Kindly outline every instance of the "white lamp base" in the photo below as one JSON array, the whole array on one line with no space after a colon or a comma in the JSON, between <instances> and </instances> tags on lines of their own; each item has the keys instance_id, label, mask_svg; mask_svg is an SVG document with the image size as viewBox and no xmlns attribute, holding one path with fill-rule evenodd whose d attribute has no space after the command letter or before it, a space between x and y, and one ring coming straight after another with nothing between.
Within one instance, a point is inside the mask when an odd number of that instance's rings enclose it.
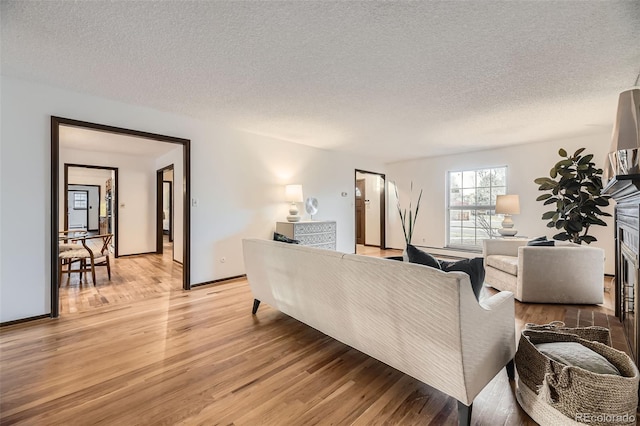
<instances>
[{"instance_id":1,"label":"white lamp base","mask_svg":"<svg viewBox=\"0 0 640 426\"><path fill-rule=\"evenodd\" d=\"M499 234L503 236L514 236L516 235L518 231L514 227L514 223L511 218L511 215L505 213L504 218L504 219L502 223L502 228L498 230Z\"/></svg>"},{"instance_id":2,"label":"white lamp base","mask_svg":"<svg viewBox=\"0 0 640 426\"><path fill-rule=\"evenodd\" d=\"M302 218L298 215L299 211L296 202L292 202L289 209L289 213L290 213L287 217L287 221L290 222L299 222Z\"/></svg>"},{"instance_id":3,"label":"white lamp base","mask_svg":"<svg viewBox=\"0 0 640 426\"><path fill-rule=\"evenodd\" d=\"M510 229L504 228L498 229L498 231L502 236L514 236L516 235L518 231L517 230L512 228Z\"/></svg>"}]
</instances>

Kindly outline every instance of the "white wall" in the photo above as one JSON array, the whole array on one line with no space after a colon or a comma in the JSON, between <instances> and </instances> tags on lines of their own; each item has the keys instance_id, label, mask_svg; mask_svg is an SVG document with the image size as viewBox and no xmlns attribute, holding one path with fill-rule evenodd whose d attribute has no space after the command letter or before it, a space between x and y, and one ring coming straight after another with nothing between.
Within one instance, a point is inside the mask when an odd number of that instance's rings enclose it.
<instances>
[{"instance_id":1,"label":"white wall","mask_svg":"<svg viewBox=\"0 0 640 426\"><path fill-rule=\"evenodd\" d=\"M60 148L60 170L64 170L64 163L112 167L118 168L118 185L115 189L118 193L118 234L116 243L118 247L118 255L124 255L154 252L156 251L155 229L156 214L155 197L156 185L155 180L156 172L154 160L150 158L112 153ZM62 227L64 206L60 205L60 222ZM64 181L60 178L60 195L64 192Z\"/></svg>"},{"instance_id":2,"label":"white wall","mask_svg":"<svg viewBox=\"0 0 640 426\"><path fill-rule=\"evenodd\" d=\"M610 143L610 132L605 128L596 134L568 140L542 142L484 151L400 162L387 165L387 181L396 181L400 199L403 203L408 201L410 181L414 182L414 202L421 187L424 191L419 216L413 238L413 244L434 248L433 253L448 253L438 250L446 245L446 177L448 171L466 170L488 167L507 166L507 193L520 195L521 214L512 216L516 226L520 235L534 237L545 235L550 238L559 231L545 227L547 222L540 219L544 212L551 209L535 199L542 194L533 180L539 177L547 176L552 166L561 159L558 154L559 148L563 148L572 153L580 147L587 147L586 153L593 153L596 164L604 166ZM610 274L614 274L614 218L603 218L608 225L607 227L592 227L590 233L599 240L591 245L603 248L606 253L605 271ZM389 247L404 248L404 242L396 207L396 201L393 188L390 184L388 191L389 196L388 223L387 243ZM604 210L613 214L613 200L610 206Z\"/></svg>"},{"instance_id":3,"label":"white wall","mask_svg":"<svg viewBox=\"0 0 640 426\"><path fill-rule=\"evenodd\" d=\"M50 115L191 139L192 174L191 179L192 197L199 199L199 207L192 207L191 220L191 282L198 283L244 273L240 239L247 237L270 238L277 220L283 220L287 214L287 204L283 199L283 185L290 183L302 183L305 196L315 196L319 201L319 213L313 218L337 220L338 237L337 246L339 251L354 252L353 178L355 169L385 171L380 162L294 144L216 126L207 122L2 76L0 109L1 113L0 180L2 199L0 218L2 265L0 280L0 322L50 313L50 165ZM119 200L131 208L136 203L126 196ZM24 209L10 208L17 205L31 207Z\"/></svg>"}]
</instances>

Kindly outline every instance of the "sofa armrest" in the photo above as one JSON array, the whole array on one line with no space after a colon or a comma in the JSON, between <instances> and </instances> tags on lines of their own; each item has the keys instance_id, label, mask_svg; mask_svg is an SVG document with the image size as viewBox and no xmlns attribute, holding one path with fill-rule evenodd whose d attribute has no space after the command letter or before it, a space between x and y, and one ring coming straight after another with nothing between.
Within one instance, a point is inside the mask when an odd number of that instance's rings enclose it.
<instances>
[{"instance_id":1,"label":"sofa armrest","mask_svg":"<svg viewBox=\"0 0 640 426\"><path fill-rule=\"evenodd\" d=\"M499 255L514 256L514 257L518 255L518 248L522 246L526 246L528 239L485 239L483 242L483 255L486 259L486 257L492 255Z\"/></svg>"},{"instance_id":2,"label":"sofa armrest","mask_svg":"<svg viewBox=\"0 0 640 426\"><path fill-rule=\"evenodd\" d=\"M502 291L478 303L475 301L461 300L461 328L464 371L468 392L468 397L471 401L493 377L514 357L516 349L515 322L515 305L513 292Z\"/></svg>"},{"instance_id":3,"label":"sofa armrest","mask_svg":"<svg viewBox=\"0 0 640 426\"><path fill-rule=\"evenodd\" d=\"M505 305L509 310L509 304L512 308L514 305L514 297L512 292L506 291L502 291L498 293L491 296L480 301L480 306L484 309L490 311L494 310L495 311L502 309Z\"/></svg>"}]
</instances>

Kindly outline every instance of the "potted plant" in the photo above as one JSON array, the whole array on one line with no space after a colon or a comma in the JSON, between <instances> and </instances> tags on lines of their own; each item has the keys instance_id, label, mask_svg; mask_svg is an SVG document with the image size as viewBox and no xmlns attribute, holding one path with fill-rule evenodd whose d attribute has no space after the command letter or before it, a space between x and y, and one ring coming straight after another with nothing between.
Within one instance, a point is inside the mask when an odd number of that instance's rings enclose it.
<instances>
[{"instance_id":1,"label":"potted plant","mask_svg":"<svg viewBox=\"0 0 640 426\"><path fill-rule=\"evenodd\" d=\"M421 198L423 192L421 189L420 191L416 205L415 213L412 209L412 200L411 202L413 187L413 182L411 182L410 189L410 199L408 212L406 208L402 209L397 189L397 185L393 181L397 203L397 207L401 222L405 241L405 249L411 242L412 237L419 210Z\"/></svg>"},{"instance_id":2,"label":"potted plant","mask_svg":"<svg viewBox=\"0 0 640 426\"><path fill-rule=\"evenodd\" d=\"M593 154L581 155L585 148L580 148L572 155L568 155L565 149L559 149L559 155L564 158L558 162L550 169L550 177L535 178L534 182L539 185L539 191L550 191L537 197L537 201L544 201L544 205L555 204L555 209L544 213L541 219L548 220L547 227L563 231L553 236L554 239L564 241L568 240L574 243L580 244L584 242L588 244L597 240L594 236L588 235L590 227L595 225L606 226L605 222L598 217L611 215L600 208L609 205L608 196L601 195L602 187L602 169L596 167L593 161Z\"/></svg>"}]
</instances>

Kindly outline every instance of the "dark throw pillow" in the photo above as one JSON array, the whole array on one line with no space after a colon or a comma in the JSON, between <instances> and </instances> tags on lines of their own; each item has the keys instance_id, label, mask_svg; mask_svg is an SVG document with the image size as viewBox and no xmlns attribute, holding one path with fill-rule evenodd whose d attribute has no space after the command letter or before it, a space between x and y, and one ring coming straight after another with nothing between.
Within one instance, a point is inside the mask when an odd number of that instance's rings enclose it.
<instances>
[{"instance_id":1,"label":"dark throw pillow","mask_svg":"<svg viewBox=\"0 0 640 426\"><path fill-rule=\"evenodd\" d=\"M482 290L485 276L485 271L482 257L478 257L471 259L466 259L453 262L441 261L440 265L442 270L446 272L456 271L463 272L469 275L473 291L477 300L479 300L481 291Z\"/></svg>"},{"instance_id":2,"label":"dark throw pillow","mask_svg":"<svg viewBox=\"0 0 640 426\"><path fill-rule=\"evenodd\" d=\"M385 259L399 261L404 261L403 257L401 256L388 256L390 257L385 257Z\"/></svg>"},{"instance_id":3,"label":"dark throw pillow","mask_svg":"<svg viewBox=\"0 0 640 426\"><path fill-rule=\"evenodd\" d=\"M274 231L273 240L276 241L293 244L299 244L299 241L294 239L289 238L286 236L282 234L275 232Z\"/></svg>"},{"instance_id":4,"label":"dark throw pillow","mask_svg":"<svg viewBox=\"0 0 640 426\"><path fill-rule=\"evenodd\" d=\"M527 242L527 246L554 246L555 242L552 240L547 240L547 236L542 236Z\"/></svg>"},{"instance_id":5,"label":"dark throw pillow","mask_svg":"<svg viewBox=\"0 0 640 426\"><path fill-rule=\"evenodd\" d=\"M434 268L441 269L440 264L437 259L430 254L419 249L412 245L407 245L407 252L408 258L410 263L415 263L420 264Z\"/></svg>"}]
</instances>

